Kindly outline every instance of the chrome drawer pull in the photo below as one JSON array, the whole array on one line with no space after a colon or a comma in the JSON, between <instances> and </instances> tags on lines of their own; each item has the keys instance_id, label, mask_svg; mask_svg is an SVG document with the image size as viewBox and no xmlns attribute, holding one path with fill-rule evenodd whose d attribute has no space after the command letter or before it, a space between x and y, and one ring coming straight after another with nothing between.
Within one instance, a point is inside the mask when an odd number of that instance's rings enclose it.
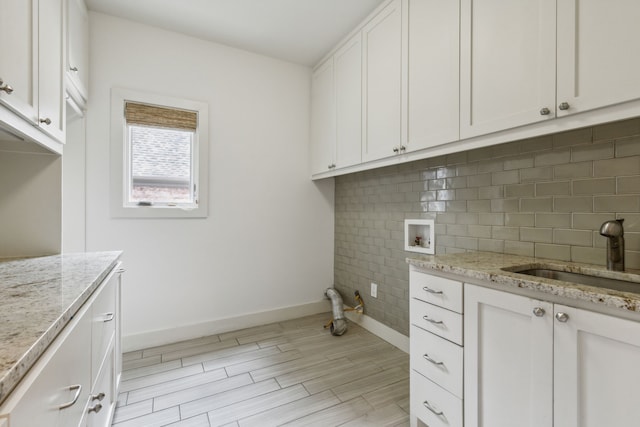
<instances>
[{"instance_id":1,"label":"chrome drawer pull","mask_svg":"<svg viewBox=\"0 0 640 427\"><path fill-rule=\"evenodd\" d=\"M89 408L88 411L88 413L94 412L96 413L100 412L103 407L103 405L99 403L94 406Z\"/></svg>"},{"instance_id":2,"label":"chrome drawer pull","mask_svg":"<svg viewBox=\"0 0 640 427\"><path fill-rule=\"evenodd\" d=\"M82 390L82 386L80 384L76 384L76 385L69 386L68 390L71 391L75 390L76 392L72 400L72 401L63 404L58 407L59 410L65 409L70 407L74 405L77 401L80 395Z\"/></svg>"},{"instance_id":3,"label":"chrome drawer pull","mask_svg":"<svg viewBox=\"0 0 640 427\"><path fill-rule=\"evenodd\" d=\"M445 414L441 411L438 411L432 407L430 403L429 402L425 400L423 403L424 406L430 411L437 416L442 416Z\"/></svg>"},{"instance_id":4,"label":"chrome drawer pull","mask_svg":"<svg viewBox=\"0 0 640 427\"><path fill-rule=\"evenodd\" d=\"M434 320L430 318L426 315L424 315L423 318L424 320L429 322L433 324L444 324L444 322L442 321Z\"/></svg>"},{"instance_id":5,"label":"chrome drawer pull","mask_svg":"<svg viewBox=\"0 0 640 427\"><path fill-rule=\"evenodd\" d=\"M428 361L435 365L444 366L444 364L443 362L439 362L433 359L427 354L426 353L423 355L423 359L424 358Z\"/></svg>"},{"instance_id":6,"label":"chrome drawer pull","mask_svg":"<svg viewBox=\"0 0 640 427\"><path fill-rule=\"evenodd\" d=\"M114 318L114 313L106 313L105 316L105 320L104 318L103 322L109 322L113 320Z\"/></svg>"},{"instance_id":7,"label":"chrome drawer pull","mask_svg":"<svg viewBox=\"0 0 640 427\"><path fill-rule=\"evenodd\" d=\"M432 289L426 286L424 286L423 289L425 291L434 294L443 294L443 291L440 291Z\"/></svg>"}]
</instances>

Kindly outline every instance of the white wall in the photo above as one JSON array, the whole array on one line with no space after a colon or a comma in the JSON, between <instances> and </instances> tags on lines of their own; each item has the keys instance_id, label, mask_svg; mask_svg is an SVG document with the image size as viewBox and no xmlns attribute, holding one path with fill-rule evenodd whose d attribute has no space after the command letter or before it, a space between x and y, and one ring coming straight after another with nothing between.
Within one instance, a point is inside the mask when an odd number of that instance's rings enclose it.
<instances>
[{"instance_id":1,"label":"white wall","mask_svg":"<svg viewBox=\"0 0 640 427\"><path fill-rule=\"evenodd\" d=\"M232 329L263 321L267 316L250 316L225 322L217 320L312 303L301 310L317 308L325 290L333 281L333 180L313 183L309 178L308 157L310 70L304 67L100 14L91 13L90 97L87 119L87 250L123 250L126 271L123 290L123 333L128 349ZM109 213L109 123L110 89L115 86L204 101L209 104L210 150L209 218L205 219L111 219Z\"/></svg>"}]
</instances>

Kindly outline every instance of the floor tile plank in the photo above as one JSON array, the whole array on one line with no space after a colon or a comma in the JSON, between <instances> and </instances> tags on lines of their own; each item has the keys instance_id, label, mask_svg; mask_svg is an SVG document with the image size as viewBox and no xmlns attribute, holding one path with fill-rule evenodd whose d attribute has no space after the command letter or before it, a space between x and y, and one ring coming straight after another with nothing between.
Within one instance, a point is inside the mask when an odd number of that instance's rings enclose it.
<instances>
[{"instance_id":1,"label":"floor tile plank","mask_svg":"<svg viewBox=\"0 0 640 427\"><path fill-rule=\"evenodd\" d=\"M275 427L330 407L341 403L331 391L327 391L315 395L306 397L289 403L284 404L272 409L262 412L250 417L240 419L239 422L240 427Z\"/></svg>"},{"instance_id":2,"label":"floor tile plank","mask_svg":"<svg viewBox=\"0 0 640 427\"><path fill-rule=\"evenodd\" d=\"M286 389L282 389L253 398L249 399L212 411L208 412L210 423L214 426L222 425L238 419L242 417L246 417L260 413L300 399L309 395L301 385L297 385Z\"/></svg>"},{"instance_id":3,"label":"floor tile plank","mask_svg":"<svg viewBox=\"0 0 640 427\"><path fill-rule=\"evenodd\" d=\"M183 417L193 416L197 414L211 412L215 413L218 409L231 406L243 401L270 393L281 389L275 380L270 379L259 383L254 383L244 386L222 393L210 396L200 398L196 400L180 405L181 413ZM210 414L209 418L211 423L213 420ZM235 418L230 418L233 420L239 418L239 416Z\"/></svg>"}]
</instances>

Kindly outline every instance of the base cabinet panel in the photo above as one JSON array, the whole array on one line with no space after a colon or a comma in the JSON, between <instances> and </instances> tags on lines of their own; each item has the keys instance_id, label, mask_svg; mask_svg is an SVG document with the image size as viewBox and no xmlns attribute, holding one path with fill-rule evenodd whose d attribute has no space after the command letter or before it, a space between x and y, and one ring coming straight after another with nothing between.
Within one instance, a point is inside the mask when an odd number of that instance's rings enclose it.
<instances>
[{"instance_id":1,"label":"base cabinet panel","mask_svg":"<svg viewBox=\"0 0 640 427\"><path fill-rule=\"evenodd\" d=\"M90 391L90 348L87 344L91 336L90 310L79 314L79 318L69 326L70 330L63 331L62 336L57 338L58 342L52 345L31 370L28 375L0 409L0 413L9 413L10 427L26 427L33 426L62 427L76 426L82 417L84 406Z\"/></svg>"},{"instance_id":2,"label":"base cabinet panel","mask_svg":"<svg viewBox=\"0 0 640 427\"><path fill-rule=\"evenodd\" d=\"M528 426L533 427L552 426L553 389L552 378L553 360L552 304L486 288L465 284L465 345L464 349L465 367L464 371L465 387L465 426L470 427L497 427Z\"/></svg>"},{"instance_id":3,"label":"base cabinet panel","mask_svg":"<svg viewBox=\"0 0 640 427\"><path fill-rule=\"evenodd\" d=\"M554 392L556 403L554 407L555 426L572 427L624 427L638 425L640 418L637 386L640 382L640 323L556 304L554 313L564 313L569 319L565 322L555 321L554 336Z\"/></svg>"}]
</instances>

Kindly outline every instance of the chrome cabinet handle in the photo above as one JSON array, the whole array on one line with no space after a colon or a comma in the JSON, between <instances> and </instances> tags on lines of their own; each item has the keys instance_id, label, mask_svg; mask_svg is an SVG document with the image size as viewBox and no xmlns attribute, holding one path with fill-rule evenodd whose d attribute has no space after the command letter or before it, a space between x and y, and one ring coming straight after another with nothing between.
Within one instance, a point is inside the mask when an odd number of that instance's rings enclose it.
<instances>
[{"instance_id":1,"label":"chrome cabinet handle","mask_svg":"<svg viewBox=\"0 0 640 427\"><path fill-rule=\"evenodd\" d=\"M103 322L109 322L113 320L114 318L114 313L110 312L111 313L106 313Z\"/></svg>"},{"instance_id":2,"label":"chrome cabinet handle","mask_svg":"<svg viewBox=\"0 0 640 427\"><path fill-rule=\"evenodd\" d=\"M50 118L41 118L40 117L39 122L47 125L50 125L52 122Z\"/></svg>"},{"instance_id":3,"label":"chrome cabinet handle","mask_svg":"<svg viewBox=\"0 0 640 427\"><path fill-rule=\"evenodd\" d=\"M71 70L69 71L78 72L78 68L74 66L69 68Z\"/></svg>"},{"instance_id":4,"label":"chrome cabinet handle","mask_svg":"<svg viewBox=\"0 0 640 427\"><path fill-rule=\"evenodd\" d=\"M399 147L400 151L405 152L406 150L406 146L402 145Z\"/></svg>"},{"instance_id":5,"label":"chrome cabinet handle","mask_svg":"<svg viewBox=\"0 0 640 427\"><path fill-rule=\"evenodd\" d=\"M423 356L423 358L435 365L442 366L444 366L444 362L440 362L435 360L432 358L426 353Z\"/></svg>"},{"instance_id":6,"label":"chrome cabinet handle","mask_svg":"<svg viewBox=\"0 0 640 427\"><path fill-rule=\"evenodd\" d=\"M560 103L558 108L561 110L567 110L571 107L570 106L567 102L564 102Z\"/></svg>"},{"instance_id":7,"label":"chrome cabinet handle","mask_svg":"<svg viewBox=\"0 0 640 427\"><path fill-rule=\"evenodd\" d=\"M398 153L400 149L398 148L400 147L394 147L393 150L394 153Z\"/></svg>"},{"instance_id":8,"label":"chrome cabinet handle","mask_svg":"<svg viewBox=\"0 0 640 427\"><path fill-rule=\"evenodd\" d=\"M99 403L94 406L89 408L88 411L90 413L92 412L99 413L103 406Z\"/></svg>"},{"instance_id":9,"label":"chrome cabinet handle","mask_svg":"<svg viewBox=\"0 0 640 427\"><path fill-rule=\"evenodd\" d=\"M549 115L550 113L550 109L546 107L545 107L540 110L540 115Z\"/></svg>"},{"instance_id":10,"label":"chrome cabinet handle","mask_svg":"<svg viewBox=\"0 0 640 427\"><path fill-rule=\"evenodd\" d=\"M76 391L74 396L72 400L69 402L63 404L58 407L59 410L65 409L74 405L77 401L80 395L82 390L82 386L80 384L76 384L76 385L69 386L68 390L71 391L75 390Z\"/></svg>"},{"instance_id":11,"label":"chrome cabinet handle","mask_svg":"<svg viewBox=\"0 0 640 427\"><path fill-rule=\"evenodd\" d=\"M562 312L558 312L555 316L558 321L562 323L566 323L568 321L569 317L570 316L566 313Z\"/></svg>"},{"instance_id":12,"label":"chrome cabinet handle","mask_svg":"<svg viewBox=\"0 0 640 427\"><path fill-rule=\"evenodd\" d=\"M0 91L3 91L8 94L11 94L14 90L12 87L6 84L5 85L3 81L0 77Z\"/></svg>"},{"instance_id":13,"label":"chrome cabinet handle","mask_svg":"<svg viewBox=\"0 0 640 427\"><path fill-rule=\"evenodd\" d=\"M539 307L535 307L533 310L533 314L537 317L542 317L545 315L545 311L543 308Z\"/></svg>"},{"instance_id":14,"label":"chrome cabinet handle","mask_svg":"<svg viewBox=\"0 0 640 427\"><path fill-rule=\"evenodd\" d=\"M432 289L424 285L423 290L426 292L434 294L443 294L443 291L440 291Z\"/></svg>"},{"instance_id":15,"label":"chrome cabinet handle","mask_svg":"<svg viewBox=\"0 0 640 427\"><path fill-rule=\"evenodd\" d=\"M99 394L95 395L91 395L91 399L92 401L96 400L101 401L104 399L105 395L105 393L101 392Z\"/></svg>"},{"instance_id":16,"label":"chrome cabinet handle","mask_svg":"<svg viewBox=\"0 0 640 427\"><path fill-rule=\"evenodd\" d=\"M441 416L445 414L441 411L438 411L432 407L430 403L429 402L425 400L423 403L424 406L430 411L437 416Z\"/></svg>"},{"instance_id":17,"label":"chrome cabinet handle","mask_svg":"<svg viewBox=\"0 0 640 427\"><path fill-rule=\"evenodd\" d=\"M424 320L429 322L433 324L444 324L444 322L442 321L435 320L430 318L426 315L424 315L423 318Z\"/></svg>"}]
</instances>

